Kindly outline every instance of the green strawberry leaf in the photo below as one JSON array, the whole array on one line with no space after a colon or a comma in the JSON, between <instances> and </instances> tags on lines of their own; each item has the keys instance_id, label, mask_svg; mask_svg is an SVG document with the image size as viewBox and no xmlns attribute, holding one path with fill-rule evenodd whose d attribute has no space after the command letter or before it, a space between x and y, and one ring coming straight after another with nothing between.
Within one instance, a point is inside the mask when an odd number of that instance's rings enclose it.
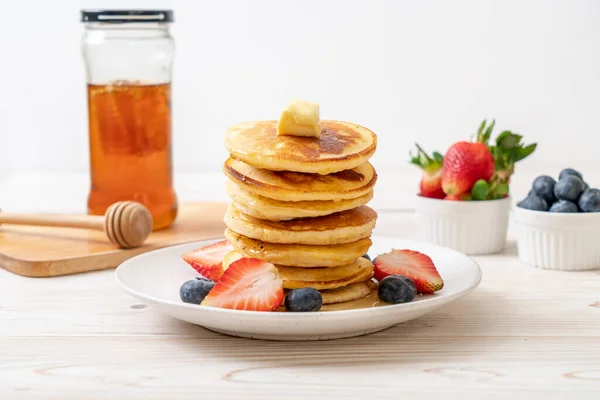
<instances>
[{"instance_id":1,"label":"green strawberry leaf","mask_svg":"<svg viewBox=\"0 0 600 400\"><path fill-rule=\"evenodd\" d=\"M502 151L499 147L491 147L491 149L490 150L494 159L495 165L495 169L498 170L502 170L506 168L507 166L507 161Z\"/></svg>"},{"instance_id":2,"label":"green strawberry leaf","mask_svg":"<svg viewBox=\"0 0 600 400\"><path fill-rule=\"evenodd\" d=\"M504 131L500 133L496 139L496 145L499 146L501 141L508 135L509 135L513 133L510 131Z\"/></svg>"},{"instance_id":3,"label":"green strawberry leaf","mask_svg":"<svg viewBox=\"0 0 600 400\"><path fill-rule=\"evenodd\" d=\"M487 121L488 120L483 120L478 130L477 137L477 142L486 144L487 145L491 136L493 129L495 125L495 120L493 120L491 124L486 129Z\"/></svg>"},{"instance_id":4,"label":"green strawberry leaf","mask_svg":"<svg viewBox=\"0 0 600 400\"><path fill-rule=\"evenodd\" d=\"M537 147L536 143L525 146L522 141L523 137L522 135L506 130L500 133L496 138L495 145L489 146L490 151L494 159L495 169L495 176L499 181L508 183L510 177L514 172L514 165L518 162L531 155ZM508 193L501 190L498 196L502 197ZM496 190L491 190L492 196L496 198Z\"/></svg>"},{"instance_id":5,"label":"green strawberry leaf","mask_svg":"<svg viewBox=\"0 0 600 400\"><path fill-rule=\"evenodd\" d=\"M441 153L437 152L433 152L432 155L434 160L443 165L444 157Z\"/></svg>"},{"instance_id":6,"label":"green strawberry leaf","mask_svg":"<svg viewBox=\"0 0 600 400\"><path fill-rule=\"evenodd\" d=\"M488 182L482 179L479 179L474 185L471 191L471 193L473 200L486 200L489 193L490 189Z\"/></svg>"},{"instance_id":7,"label":"green strawberry leaf","mask_svg":"<svg viewBox=\"0 0 600 400\"><path fill-rule=\"evenodd\" d=\"M489 200L492 200L504 198L508 193L509 189L509 185L507 181L503 180L502 176L495 176L490 186L488 197Z\"/></svg>"},{"instance_id":8,"label":"green strawberry leaf","mask_svg":"<svg viewBox=\"0 0 600 400\"><path fill-rule=\"evenodd\" d=\"M503 131L496 140L496 143L498 147L504 150L509 150L514 149L518 147L522 138L522 135L515 134L509 131Z\"/></svg>"},{"instance_id":9,"label":"green strawberry leaf","mask_svg":"<svg viewBox=\"0 0 600 400\"><path fill-rule=\"evenodd\" d=\"M421 158L418 156L413 156L410 152L409 154L411 158L410 163L420 167L421 165Z\"/></svg>"},{"instance_id":10,"label":"green strawberry leaf","mask_svg":"<svg viewBox=\"0 0 600 400\"><path fill-rule=\"evenodd\" d=\"M487 123L487 120L483 120L478 130L478 136L479 136L483 134L483 130L484 130Z\"/></svg>"},{"instance_id":11,"label":"green strawberry leaf","mask_svg":"<svg viewBox=\"0 0 600 400\"><path fill-rule=\"evenodd\" d=\"M518 148L516 153L515 160L513 161L517 162L523 160L534 152L538 144L534 143L527 146Z\"/></svg>"},{"instance_id":12,"label":"green strawberry leaf","mask_svg":"<svg viewBox=\"0 0 600 400\"><path fill-rule=\"evenodd\" d=\"M509 193L509 184L506 182L502 182L497 185L497 186L494 193L502 197L503 197Z\"/></svg>"},{"instance_id":13,"label":"green strawberry leaf","mask_svg":"<svg viewBox=\"0 0 600 400\"><path fill-rule=\"evenodd\" d=\"M484 138L485 142L483 143L488 143L488 142L491 137L492 132L495 125L495 120L493 120L489 127L487 129L484 135Z\"/></svg>"},{"instance_id":14,"label":"green strawberry leaf","mask_svg":"<svg viewBox=\"0 0 600 400\"><path fill-rule=\"evenodd\" d=\"M429 172L438 170L442 167L443 163L443 156L438 152L434 152L432 158L416 143L417 151L417 155L413 155L412 152L409 152L410 159L410 163L415 165L419 167L424 170L431 171Z\"/></svg>"}]
</instances>

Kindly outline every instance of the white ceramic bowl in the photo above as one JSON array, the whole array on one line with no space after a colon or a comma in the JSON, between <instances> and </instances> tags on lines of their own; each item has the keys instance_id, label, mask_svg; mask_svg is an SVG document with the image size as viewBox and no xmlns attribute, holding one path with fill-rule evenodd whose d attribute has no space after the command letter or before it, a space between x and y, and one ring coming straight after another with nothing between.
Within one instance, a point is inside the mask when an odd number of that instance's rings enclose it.
<instances>
[{"instance_id":1,"label":"white ceramic bowl","mask_svg":"<svg viewBox=\"0 0 600 400\"><path fill-rule=\"evenodd\" d=\"M454 201L433 199L417 196L417 205L416 209L419 239L444 247L448 247L465 254L472 255L490 254L500 252L505 248L511 200L510 196L501 200L478 201Z\"/></svg>"},{"instance_id":2,"label":"white ceramic bowl","mask_svg":"<svg viewBox=\"0 0 600 400\"><path fill-rule=\"evenodd\" d=\"M512 209L517 230L517 240L518 254L520 261L536 267L546 269L575 271L600 269L600 213L552 213L528 210L516 206Z\"/></svg>"}]
</instances>

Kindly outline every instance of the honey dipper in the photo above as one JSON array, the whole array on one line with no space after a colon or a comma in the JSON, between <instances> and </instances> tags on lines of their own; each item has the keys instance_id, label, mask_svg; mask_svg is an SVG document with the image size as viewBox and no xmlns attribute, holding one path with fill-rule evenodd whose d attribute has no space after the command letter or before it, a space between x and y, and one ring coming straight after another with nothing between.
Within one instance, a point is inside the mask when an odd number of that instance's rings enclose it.
<instances>
[{"instance_id":1,"label":"honey dipper","mask_svg":"<svg viewBox=\"0 0 600 400\"><path fill-rule=\"evenodd\" d=\"M152 218L148 209L139 203L131 201L121 201L113 204L108 208L103 216L58 214L33 214L0 212L0 224L64 227L91 229L104 231L111 242L116 244L122 248L133 248L141 245L152 231Z\"/></svg>"}]
</instances>

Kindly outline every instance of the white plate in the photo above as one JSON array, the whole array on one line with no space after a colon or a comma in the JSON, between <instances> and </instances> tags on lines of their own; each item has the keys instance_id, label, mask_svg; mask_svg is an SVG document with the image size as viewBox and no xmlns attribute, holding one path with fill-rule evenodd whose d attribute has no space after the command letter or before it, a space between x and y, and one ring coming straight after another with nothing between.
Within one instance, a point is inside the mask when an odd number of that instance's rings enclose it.
<instances>
[{"instance_id":1,"label":"white plate","mask_svg":"<svg viewBox=\"0 0 600 400\"><path fill-rule=\"evenodd\" d=\"M279 340L322 340L358 336L382 330L397 324L423 316L472 292L481 281L481 270L474 260L467 256L450 249L430 244L387 237L373 237L373 245L369 252L372 257L395 248L407 248L423 252L431 257L444 281L444 288L432 295L418 296L410 303L351 310L302 313L280 312L257 312L214 308L185 303L179 299L179 289L182 283L198 275L180 258L182 253L216 241L212 240L191 243L164 248L133 257L120 265L115 272L116 281L130 294L156 309L177 319L199 325L210 330L229 335L249 338Z\"/></svg>"}]
</instances>

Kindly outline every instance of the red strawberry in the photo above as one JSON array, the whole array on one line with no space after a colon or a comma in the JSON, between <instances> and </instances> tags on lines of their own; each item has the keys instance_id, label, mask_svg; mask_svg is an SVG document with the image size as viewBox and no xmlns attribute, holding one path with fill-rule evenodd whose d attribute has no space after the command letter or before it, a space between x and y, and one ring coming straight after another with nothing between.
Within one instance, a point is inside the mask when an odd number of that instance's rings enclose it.
<instances>
[{"instance_id":1,"label":"red strawberry","mask_svg":"<svg viewBox=\"0 0 600 400\"><path fill-rule=\"evenodd\" d=\"M470 193L464 193L466 194L458 195L447 195L443 198L446 200L457 201L465 201L472 200L472 197Z\"/></svg>"},{"instance_id":2,"label":"red strawberry","mask_svg":"<svg viewBox=\"0 0 600 400\"><path fill-rule=\"evenodd\" d=\"M442 187L444 192L449 195L460 195L469 192L473 186L475 182L481 179L488 181L494 174L495 166L493 157L486 144L482 143L461 141L451 146L448 150L444 158L442 181Z\"/></svg>"},{"instance_id":3,"label":"red strawberry","mask_svg":"<svg viewBox=\"0 0 600 400\"><path fill-rule=\"evenodd\" d=\"M182 259L186 262L200 274L206 278L217 282L223 274L223 257L229 252L233 250L233 248L226 239L225 240L188 252L182 255Z\"/></svg>"},{"instance_id":4,"label":"red strawberry","mask_svg":"<svg viewBox=\"0 0 600 400\"><path fill-rule=\"evenodd\" d=\"M417 143L416 145L418 152L417 156L411 156L411 163L422 169L422 175L420 183L420 190L419 195L424 197L442 199L445 197L441 184L443 159L445 158L440 153L434 152L430 157Z\"/></svg>"},{"instance_id":5,"label":"red strawberry","mask_svg":"<svg viewBox=\"0 0 600 400\"><path fill-rule=\"evenodd\" d=\"M260 311L273 311L280 306L284 298L283 283L275 266L265 261L253 258L241 258L230 265L213 288L203 300L202 305L230 309Z\"/></svg>"},{"instance_id":6,"label":"red strawberry","mask_svg":"<svg viewBox=\"0 0 600 400\"><path fill-rule=\"evenodd\" d=\"M447 200L456 201L460 201L462 200L460 196L456 195L448 195L443 199Z\"/></svg>"},{"instance_id":7,"label":"red strawberry","mask_svg":"<svg viewBox=\"0 0 600 400\"><path fill-rule=\"evenodd\" d=\"M416 251L404 249L395 249L390 252L379 255L374 261L374 274L376 279L380 281L385 277L389 275L402 275L410 278L415 282L418 293L433 293L443 288L444 282L430 257L422 253Z\"/></svg>"},{"instance_id":8,"label":"red strawberry","mask_svg":"<svg viewBox=\"0 0 600 400\"><path fill-rule=\"evenodd\" d=\"M441 167L440 170L430 173L424 170L420 183L420 195L426 197L440 199L442 199L446 196L441 185L442 171Z\"/></svg>"}]
</instances>

